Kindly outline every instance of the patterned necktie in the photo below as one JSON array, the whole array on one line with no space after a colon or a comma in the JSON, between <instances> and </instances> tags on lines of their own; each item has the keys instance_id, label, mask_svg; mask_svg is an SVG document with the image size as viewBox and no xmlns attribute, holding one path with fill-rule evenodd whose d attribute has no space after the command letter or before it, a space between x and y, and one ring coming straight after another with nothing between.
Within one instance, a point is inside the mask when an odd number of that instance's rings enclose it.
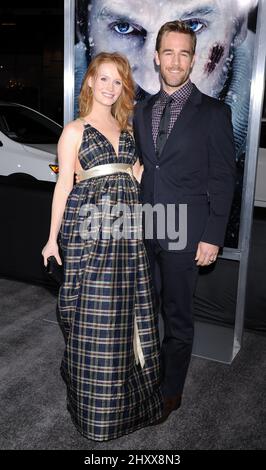
<instances>
[{"instance_id":1,"label":"patterned necktie","mask_svg":"<svg viewBox=\"0 0 266 470\"><path fill-rule=\"evenodd\" d=\"M167 139L168 135L168 131L170 120L170 112L171 102L174 100L170 97L169 97L163 110L159 126L158 133L156 141L156 153L158 157L161 155L163 149Z\"/></svg>"}]
</instances>

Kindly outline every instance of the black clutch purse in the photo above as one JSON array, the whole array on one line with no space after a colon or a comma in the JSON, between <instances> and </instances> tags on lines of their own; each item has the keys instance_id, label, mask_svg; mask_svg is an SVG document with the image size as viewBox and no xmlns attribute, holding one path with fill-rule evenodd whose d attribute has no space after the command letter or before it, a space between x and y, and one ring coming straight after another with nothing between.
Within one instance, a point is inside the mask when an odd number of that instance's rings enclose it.
<instances>
[{"instance_id":1,"label":"black clutch purse","mask_svg":"<svg viewBox=\"0 0 266 470\"><path fill-rule=\"evenodd\" d=\"M60 285L63 283L64 272L63 271L63 265L59 265L55 257L54 256L50 256L47 260L47 264L46 271L51 278L52 279Z\"/></svg>"}]
</instances>

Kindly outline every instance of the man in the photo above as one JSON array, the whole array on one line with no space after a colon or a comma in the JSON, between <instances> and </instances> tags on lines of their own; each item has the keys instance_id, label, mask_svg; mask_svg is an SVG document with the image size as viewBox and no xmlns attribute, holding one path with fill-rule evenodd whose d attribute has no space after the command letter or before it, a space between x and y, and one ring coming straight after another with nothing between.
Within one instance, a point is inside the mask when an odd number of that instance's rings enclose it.
<instances>
[{"instance_id":1,"label":"man","mask_svg":"<svg viewBox=\"0 0 266 470\"><path fill-rule=\"evenodd\" d=\"M235 155L230 108L221 102L201 93L189 79L195 62L196 35L186 23L174 20L163 25L159 31L156 41L155 62L159 69L162 86L160 92L135 106L134 131L138 154L144 167L141 183L142 204L161 204L167 209L168 204L175 204L175 221L179 220L179 205L186 204L187 210L187 242L185 248L172 250L171 240L166 233L165 238L160 238L161 226L155 226L153 230L153 239L145 241L158 298L161 293L161 309L164 321L165 331L161 352L162 364L162 390L165 402L164 416L161 421L165 420L172 411L180 406L183 389L191 355L193 335L192 300L199 266L207 266L215 261L219 250L223 243L234 189ZM161 292L155 274L156 264L159 268L161 281ZM179 227L184 224L184 220L180 220ZM173 221L166 220L166 226Z\"/></svg>"},{"instance_id":2,"label":"man","mask_svg":"<svg viewBox=\"0 0 266 470\"><path fill-rule=\"evenodd\" d=\"M189 0L182 1L176 0L163 0L159 2L152 0L77 0L77 34L79 41L75 47L76 59L75 94L78 96L83 75L90 57L102 51L118 51L125 54L130 62L137 87L137 100L141 99L147 95L157 93L160 87L158 72L154 66L153 54L157 32L162 24L168 21L179 19L183 21L193 29L197 36L197 59L191 76L193 81L202 92L214 97L221 98L231 106L236 148L240 154L245 146L245 138L247 129L250 79L252 70L253 40L254 34L247 29L248 13L257 5L257 0Z\"/></svg>"}]
</instances>

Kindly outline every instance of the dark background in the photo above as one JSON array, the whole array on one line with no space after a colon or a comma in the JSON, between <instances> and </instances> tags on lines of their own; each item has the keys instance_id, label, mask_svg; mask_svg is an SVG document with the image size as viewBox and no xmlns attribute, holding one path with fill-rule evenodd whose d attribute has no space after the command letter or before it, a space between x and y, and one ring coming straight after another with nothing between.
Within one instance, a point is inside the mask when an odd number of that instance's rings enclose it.
<instances>
[{"instance_id":1,"label":"dark background","mask_svg":"<svg viewBox=\"0 0 266 470\"><path fill-rule=\"evenodd\" d=\"M0 7L0 100L7 100L27 105L41 112L61 124L63 120L63 65L64 37L64 0L39 0L35 1L23 0L1 0Z\"/></svg>"}]
</instances>

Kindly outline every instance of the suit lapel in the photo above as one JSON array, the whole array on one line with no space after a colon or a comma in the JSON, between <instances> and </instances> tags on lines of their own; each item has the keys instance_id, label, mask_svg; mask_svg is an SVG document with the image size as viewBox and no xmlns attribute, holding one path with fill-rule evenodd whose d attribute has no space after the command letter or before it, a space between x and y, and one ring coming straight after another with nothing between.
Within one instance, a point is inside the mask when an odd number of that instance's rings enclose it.
<instances>
[{"instance_id":1,"label":"suit lapel","mask_svg":"<svg viewBox=\"0 0 266 470\"><path fill-rule=\"evenodd\" d=\"M179 137L181 139L183 134L188 127L189 123L197 114L199 110L200 105L202 101L202 94L194 84L191 94L188 99L180 115L177 119L172 129L164 147L160 156L160 159L163 158L165 152L166 152L169 145L174 142L178 142ZM153 160L156 159L155 150L152 133L152 110L153 106L159 95L159 92L148 99L143 109L143 113L144 121L145 128L142 135L144 136L147 148L147 154L150 155Z\"/></svg>"},{"instance_id":2,"label":"suit lapel","mask_svg":"<svg viewBox=\"0 0 266 470\"><path fill-rule=\"evenodd\" d=\"M194 86L192 92L184 106L179 117L177 119L171 131L161 154L161 158L163 158L165 152L167 152L167 148L174 142L178 142L179 139L182 139L182 137L186 131L187 128L189 133L189 124L199 111L199 109L202 99L202 93L197 89L195 85Z\"/></svg>"},{"instance_id":3,"label":"suit lapel","mask_svg":"<svg viewBox=\"0 0 266 470\"><path fill-rule=\"evenodd\" d=\"M151 155L154 160L155 158L155 150L153 138L152 133L152 110L153 106L159 95L159 93L157 94L152 96L147 102L144 108L143 109L143 114L145 126L144 133L147 147L148 155Z\"/></svg>"}]
</instances>

